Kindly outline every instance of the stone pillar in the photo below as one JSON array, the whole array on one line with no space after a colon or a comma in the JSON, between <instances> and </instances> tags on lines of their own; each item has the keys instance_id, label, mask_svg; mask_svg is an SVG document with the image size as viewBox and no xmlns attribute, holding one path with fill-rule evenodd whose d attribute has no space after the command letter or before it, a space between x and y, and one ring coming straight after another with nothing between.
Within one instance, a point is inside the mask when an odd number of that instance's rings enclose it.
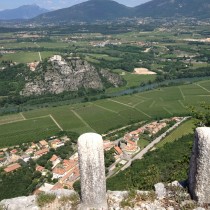
<instances>
[{"instance_id":1,"label":"stone pillar","mask_svg":"<svg viewBox=\"0 0 210 210\"><path fill-rule=\"evenodd\" d=\"M80 136L78 140L78 145L79 163L80 171L81 189L82 203L79 208L83 210L92 209L99 209L104 210L108 209L107 205L106 194L106 181L105 172L104 157L103 142L102 138L99 134L91 133L87 133Z\"/></svg>"},{"instance_id":2,"label":"stone pillar","mask_svg":"<svg viewBox=\"0 0 210 210\"><path fill-rule=\"evenodd\" d=\"M201 127L196 129L195 138L192 154L190 162L189 180L189 190L192 197L194 199L200 204L210 204L210 128L205 127Z\"/></svg>"}]
</instances>

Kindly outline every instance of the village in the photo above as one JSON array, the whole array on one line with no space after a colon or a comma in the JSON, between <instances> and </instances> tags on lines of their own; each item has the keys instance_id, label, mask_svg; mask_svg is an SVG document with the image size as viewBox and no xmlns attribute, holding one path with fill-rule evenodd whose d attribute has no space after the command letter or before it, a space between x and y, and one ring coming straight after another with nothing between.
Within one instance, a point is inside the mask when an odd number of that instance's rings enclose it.
<instances>
[{"instance_id":1,"label":"village","mask_svg":"<svg viewBox=\"0 0 210 210\"><path fill-rule=\"evenodd\" d=\"M73 189L73 184L80 178L77 148L76 142L65 136L59 138L55 136L48 139L42 140L37 143L33 142L7 148L2 148L0 151L0 170L7 174L13 173L22 167L27 165L28 162L33 161L35 162L35 171L45 178L43 184L34 190L33 194L38 194L41 192L46 192L58 189ZM108 168L108 172L115 172L118 165L124 166L129 160L143 149L138 144L141 140L143 135L153 136L168 128L178 122L180 122L184 119L181 117L173 117L173 118L150 122L130 132L126 132L122 138L112 141L105 137L104 144L105 158L106 160L106 152L113 150L114 162Z\"/></svg>"}]
</instances>

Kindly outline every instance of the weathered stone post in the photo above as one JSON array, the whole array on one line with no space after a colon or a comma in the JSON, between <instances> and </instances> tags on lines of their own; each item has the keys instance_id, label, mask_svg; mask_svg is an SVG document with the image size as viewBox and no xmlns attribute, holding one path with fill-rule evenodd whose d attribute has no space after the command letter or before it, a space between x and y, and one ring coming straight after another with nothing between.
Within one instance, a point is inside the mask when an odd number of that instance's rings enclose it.
<instances>
[{"instance_id":1,"label":"weathered stone post","mask_svg":"<svg viewBox=\"0 0 210 210\"><path fill-rule=\"evenodd\" d=\"M195 138L190 164L189 179L189 190L193 199L195 199L200 204L210 204L210 128L205 127L201 127L196 129Z\"/></svg>"},{"instance_id":2,"label":"weathered stone post","mask_svg":"<svg viewBox=\"0 0 210 210\"><path fill-rule=\"evenodd\" d=\"M81 189L82 203L79 208L83 210L90 209L101 209L105 210L109 208L107 207L106 192L106 183L105 172L104 157L103 142L102 138L99 134L91 133L87 133L80 136L78 140L78 145L79 163L80 171Z\"/></svg>"}]
</instances>

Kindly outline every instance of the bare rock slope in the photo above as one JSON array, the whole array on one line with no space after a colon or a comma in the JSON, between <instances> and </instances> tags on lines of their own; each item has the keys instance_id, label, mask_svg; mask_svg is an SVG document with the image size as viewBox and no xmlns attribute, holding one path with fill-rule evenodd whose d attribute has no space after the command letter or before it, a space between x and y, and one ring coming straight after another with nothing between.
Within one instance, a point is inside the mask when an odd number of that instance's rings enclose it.
<instances>
[{"instance_id":1,"label":"bare rock slope","mask_svg":"<svg viewBox=\"0 0 210 210\"><path fill-rule=\"evenodd\" d=\"M21 95L27 96L34 95L41 95L49 93L53 94L57 94L61 93L65 91L71 91L88 90L92 89L93 90L102 90L108 85L117 87L123 84L122 78L118 75L110 72L110 71L102 69L98 70L92 65L87 62L77 58L70 59L52 60L52 59L45 63L41 63L38 67L35 72L35 76L27 78L27 82L22 92L21 90Z\"/></svg>"}]
</instances>

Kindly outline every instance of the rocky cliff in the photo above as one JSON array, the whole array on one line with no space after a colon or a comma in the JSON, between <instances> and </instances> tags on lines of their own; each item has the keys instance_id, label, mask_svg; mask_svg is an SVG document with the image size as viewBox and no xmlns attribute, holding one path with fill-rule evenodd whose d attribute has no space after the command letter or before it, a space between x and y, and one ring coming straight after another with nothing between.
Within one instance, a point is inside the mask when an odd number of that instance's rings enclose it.
<instances>
[{"instance_id":1,"label":"rocky cliff","mask_svg":"<svg viewBox=\"0 0 210 210\"><path fill-rule=\"evenodd\" d=\"M189 195L183 187L176 181L168 185L164 185L163 183L159 183L155 185L155 191L129 191L131 192L123 191L108 191L107 194L108 206L108 210L147 210L177 210L181 209L192 210L205 210L206 208L199 207L195 201L191 200ZM5 210L55 210L59 209L66 210L72 209L73 210L79 209L80 198L75 191L62 189L64 190L56 190L47 192L45 197L41 195L36 196L34 195L26 197L21 197L10 199L0 201L0 209ZM50 202L49 198L50 194L55 196Z\"/></svg>"},{"instance_id":2,"label":"rocky cliff","mask_svg":"<svg viewBox=\"0 0 210 210\"><path fill-rule=\"evenodd\" d=\"M107 70L101 69L97 69L86 61L84 61L78 58L68 58L64 59L59 56L58 58L53 58L40 64L32 76L26 78L27 82L22 92L21 90L21 95L27 96L34 95L41 95L49 93L54 94L58 94L67 91L91 90L90 89L99 91L105 89L106 86L109 85L117 87L123 84L123 80L119 75L112 73Z\"/></svg>"}]
</instances>

